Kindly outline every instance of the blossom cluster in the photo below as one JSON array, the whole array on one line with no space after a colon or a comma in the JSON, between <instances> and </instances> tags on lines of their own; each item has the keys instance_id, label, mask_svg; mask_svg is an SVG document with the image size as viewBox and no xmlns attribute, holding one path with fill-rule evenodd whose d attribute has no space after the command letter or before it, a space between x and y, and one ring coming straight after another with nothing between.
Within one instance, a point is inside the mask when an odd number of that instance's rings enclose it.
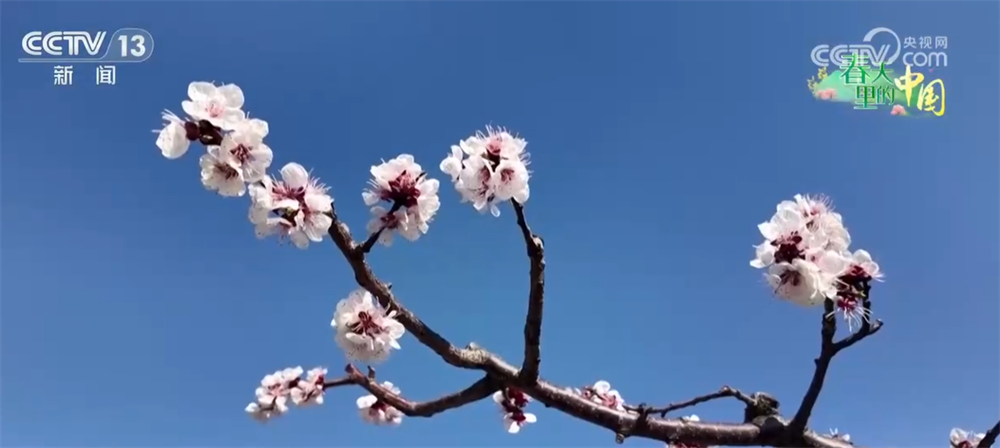
<instances>
[{"instance_id":1,"label":"blossom cluster","mask_svg":"<svg viewBox=\"0 0 1000 448\"><path fill-rule=\"evenodd\" d=\"M589 400L606 407L622 412L626 412L624 400L618 391L611 388L610 382L599 380L592 386L587 386L582 389L574 389L575 393Z\"/></svg>"},{"instance_id":2,"label":"blossom cluster","mask_svg":"<svg viewBox=\"0 0 1000 448\"><path fill-rule=\"evenodd\" d=\"M950 432L950 443L952 448L976 448L980 442L985 437L985 433L976 433L967 431L957 428L953 428Z\"/></svg>"},{"instance_id":3,"label":"blossom cluster","mask_svg":"<svg viewBox=\"0 0 1000 448\"><path fill-rule=\"evenodd\" d=\"M526 151L527 142L522 138L512 135L506 129L487 126L485 134L480 132L452 146L450 154L441 162L440 169L450 176L456 190L460 194L462 202L471 202L474 208L482 213L488 209L494 216L499 216L500 212L497 203L513 199L522 205L527 201L530 193L528 183L530 174L527 168L529 155Z\"/></svg>"},{"instance_id":4,"label":"blossom cluster","mask_svg":"<svg viewBox=\"0 0 1000 448\"><path fill-rule=\"evenodd\" d=\"M332 198L327 194L328 189L299 164L290 162L280 169L281 180L270 177L267 172L273 161L273 151L264 141L269 131L268 122L250 117L242 110L245 100L242 90L234 84L217 85L207 82L192 82L188 88L188 98L180 105L189 118L183 119L168 110L163 112L164 128L153 131L158 134L156 145L166 159L178 159L188 152L191 142L202 142L206 150L199 160L202 184L207 189L225 197L242 197L249 191L252 202L248 216L259 238L275 235L282 239L287 239L300 248L307 248L309 243L322 241L333 220L327 215L332 209Z\"/></svg>"},{"instance_id":5,"label":"blossom cluster","mask_svg":"<svg viewBox=\"0 0 1000 448\"><path fill-rule=\"evenodd\" d=\"M370 188L361 193L365 204L371 208L372 217L366 229L371 233L381 232L378 241L385 246L391 245L393 233L398 233L408 240L415 241L428 231L428 225L441 206L438 196L439 180L428 178L420 165L416 163L413 155L403 154L370 168L372 178L369 182ZM383 207L380 202L390 202L390 208Z\"/></svg>"},{"instance_id":6,"label":"blossom cluster","mask_svg":"<svg viewBox=\"0 0 1000 448\"><path fill-rule=\"evenodd\" d=\"M303 372L302 367L294 367L277 371L264 377L256 391L256 400L247 405L245 411L252 417L260 422L264 422L287 413L289 409L288 404L289 399L297 406L323 405L324 397L324 383L327 372L325 368L317 367L307 372L305 378L302 378Z\"/></svg>"},{"instance_id":7,"label":"blossom cluster","mask_svg":"<svg viewBox=\"0 0 1000 448\"><path fill-rule=\"evenodd\" d=\"M765 278L778 297L802 306L818 306L830 299L843 315L851 328L868 319L867 301L871 281L881 279L883 275L869 253L863 250L849 251L851 238L840 214L833 211L832 205L827 198L796 195L792 201L783 201L777 205L775 214L767 221L757 226L765 241L756 247L756 257L749 262L752 267L766 269Z\"/></svg>"},{"instance_id":8,"label":"blossom cluster","mask_svg":"<svg viewBox=\"0 0 1000 448\"><path fill-rule=\"evenodd\" d=\"M508 433L515 434L519 432L524 425L531 423L537 423L537 418L534 414L525 412L525 408L533 400L521 390L511 387L506 387L494 393L492 397L494 401L500 408L504 425Z\"/></svg>"},{"instance_id":9,"label":"blossom cluster","mask_svg":"<svg viewBox=\"0 0 1000 448\"><path fill-rule=\"evenodd\" d=\"M383 308L376 303L370 293L366 290L359 288L337 304L331 325L335 331L335 341L344 352L349 360L375 364L387 360L391 349L401 349L398 340L405 332L404 326L395 319L396 311Z\"/></svg>"}]
</instances>

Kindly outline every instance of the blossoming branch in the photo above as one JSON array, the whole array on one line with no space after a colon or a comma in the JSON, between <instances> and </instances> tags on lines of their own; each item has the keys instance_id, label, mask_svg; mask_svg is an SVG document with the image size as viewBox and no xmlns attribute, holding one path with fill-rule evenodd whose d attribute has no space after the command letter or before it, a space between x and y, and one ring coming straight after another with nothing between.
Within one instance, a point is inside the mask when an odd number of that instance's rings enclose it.
<instances>
[{"instance_id":1,"label":"blossoming branch","mask_svg":"<svg viewBox=\"0 0 1000 448\"><path fill-rule=\"evenodd\" d=\"M304 166L290 161L272 174L273 152L264 141L269 131L268 123L243 112L244 94L237 85L192 82L181 106L186 118L165 110L156 143L165 159L180 159L197 142L205 148L199 160L203 187L224 197L249 197L247 216L258 238L274 237L302 249L330 238L348 262L359 285L335 306L331 322L335 342L348 360L343 375L330 379L326 368L289 367L264 376L245 412L262 423L288 413L291 407L323 406L328 389L354 384L367 392L355 401L361 420L376 425L400 425L404 416L427 417L491 397L498 407L498 416L507 433L515 434L539 419L528 409L533 401L612 431L619 443L632 436L658 440L673 448L705 448L710 446L853 447L850 436L834 430L822 435L807 427L834 356L882 329L883 321L872 318L872 287L885 276L868 251L850 249L851 235L827 198L800 195L778 204L772 218L758 226L763 239L749 265L762 271L776 298L804 307L820 308L821 346L812 380L790 420L781 416L778 400L764 392L749 394L723 385L719 391L660 407L629 403L604 379L582 388L561 387L539 378L545 283L544 240L530 229L524 212L531 176L526 140L501 128L489 127L454 144L439 165L465 204L498 218L504 203L510 204L523 237L530 266L528 308L524 329L524 358L519 368L474 343L461 349L430 328L396 298L389 285L376 277L365 257L376 245L391 246L395 235L414 242L427 233L440 206L439 185L409 153L370 167L371 180L360 196L371 213L366 239L356 242L337 214L329 188ZM400 388L388 381L377 382L374 366L388 360L407 332L451 366L483 372L482 378L462 390L429 401L415 402L402 397ZM703 422L695 415L668 419L669 413L721 398L733 398L744 406L742 421L735 422ZM984 434L953 429L949 437L952 448L990 448L1000 433L1000 422ZM845 323L848 335L836 340L838 319ZM353 363L365 363L368 373L361 373Z\"/></svg>"}]
</instances>

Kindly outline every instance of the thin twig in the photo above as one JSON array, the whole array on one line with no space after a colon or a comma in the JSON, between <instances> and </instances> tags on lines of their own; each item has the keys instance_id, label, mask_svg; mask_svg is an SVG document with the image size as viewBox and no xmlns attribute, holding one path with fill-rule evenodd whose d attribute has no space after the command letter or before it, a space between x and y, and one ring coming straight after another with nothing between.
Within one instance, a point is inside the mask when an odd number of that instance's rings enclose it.
<instances>
[{"instance_id":1,"label":"thin twig","mask_svg":"<svg viewBox=\"0 0 1000 448\"><path fill-rule=\"evenodd\" d=\"M530 285L528 306L523 333L524 337L524 358L519 376L522 382L532 383L537 381L541 359L540 348L541 331L543 319L545 277L544 245L541 238L531 232L524 214L523 206L516 201L510 200L517 216L517 222L525 242L527 254L530 260Z\"/></svg>"},{"instance_id":2,"label":"thin twig","mask_svg":"<svg viewBox=\"0 0 1000 448\"><path fill-rule=\"evenodd\" d=\"M880 330L883 322L877 321L873 324L866 318L857 332L839 341L834 342L834 336L836 332L836 321L835 306L833 300L825 300L822 320L820 356L815 359L815 370L809 386L795 415L788 425L789 430L798 433L804 432L814 407L822 390L833 357L841 351L874 334ZM866 317L870 311L870 301L866 298L863 303L864 311Z\"/></svg>"}]
</instances>

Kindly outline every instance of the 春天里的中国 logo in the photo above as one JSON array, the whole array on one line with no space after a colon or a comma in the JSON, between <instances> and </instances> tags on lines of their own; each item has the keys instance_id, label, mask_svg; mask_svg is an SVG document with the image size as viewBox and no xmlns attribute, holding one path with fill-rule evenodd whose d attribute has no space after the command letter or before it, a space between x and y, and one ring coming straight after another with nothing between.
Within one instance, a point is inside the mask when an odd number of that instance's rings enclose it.
<instances>
[{"instance_id":1,"label":"\u6625\u5929\u91cc\u7684\u4e2d\u56fd logo","mask_svg":"<svg viewBox=\"0 0 1000 448\"><path fill-rule=\"evenodd\" d=\"M809 91L817 100L849 104L858 110L887 110L894 116L917 116L940 117L945 114L945 85L942 79L932 77L940 75L940 69L948 67L948 38L944 36L907 36L902 39L890 28L878 27L869 31L862 39L862 43L834 45L821 44L814 47L810 55L813 63L819 67L816 75L807 80Z\"/></svg>"}]
</instances>

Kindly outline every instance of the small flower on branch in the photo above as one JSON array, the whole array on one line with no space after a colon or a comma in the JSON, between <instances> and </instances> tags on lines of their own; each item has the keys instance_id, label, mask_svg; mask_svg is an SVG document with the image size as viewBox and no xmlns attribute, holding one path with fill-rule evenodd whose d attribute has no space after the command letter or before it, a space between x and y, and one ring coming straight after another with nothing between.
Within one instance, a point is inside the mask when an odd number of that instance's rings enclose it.
<instances>
[{"instance_id":1,"label":"small flower on branch","mask_svg":"<svg viewBox=\"0 0 1000 448\"><path fill-rule=\"evenodd\" d=\"M296 381L290 391L290 396L294 404L298 406L321 405L324 403L324 389L325 375L328 373L326 368L317 367L312 369L306 373L306 378Z\"/></svg>"},{"instance_id":2,"label":"small flower on branch","mask_svg":"<svg viewBox=\"0 0 1000 448\"><path fill-rule=\"evenodd\" d=\"M370 394L358 398L356 403L359 410L359 414L364 421L376 425L390 425L397 426L401 423L404 413L382 401L375 396ZM390 382L386 381L381 384L382 388L387 390L396 395L401 393L400 389L396 387Z\"/></svg>"},{"instance_id":3,"label":"small flower on branch","mask_svg":"<svg viewBox=\"0 0 1000 448\"><path fill-rule=\"evenodd\" d=\"M402 154L393 159L371 167L372 178L369 182L370 188L362 193L365 204L372 207L373 218L369 225L369 231L373 233L382 230L379 241L387 247L391 242L391 232L399 232L406 240L415 241L429 230L429 224L440 208L440 201L438 197L439 180L427 178L426 173L415 161L412 155ZM377 204L382 201L390 203L392 208L387 210Z\"/></svg>"},{"instance_id":4,"label":"small flower on branch","mask_svg":"<svg viewBox=\"0 0 1000 448\"><path fill-rule=\"evenodd\" d=\"M592 386L585 387L581 390L575 390L576 393L591 401L621 412L626 412L625 403L619 392L611 388L610 382L599 380Z\"/></svg>"},{"instance_id":5,"label":"small flower on branch","mask_svg":"<svg viewBox=\"0 0 1000 448\"><path fill-rule=\"evenodd\" d=\"M957 428L953 428L950 432L950 443L952 448L973 448L977 447L980 441L985 437L985 433L976 433L967 431Z\"/></svg>"},{"instance_id":6,"label":"small flower on branch","mask_svg":"<svg viewBox=\"0 0 1000 448\"><path fill-rule=\"evenodd\" d=\"M284 369L265 376L261 381L260 386L255 390L256 401L248 404L245 410L251 417L262 423L288 412L287 400L294 383L298 381L304 370L300 367L293 367Z\"/></svg>"},{"instance_id":7,"label":"small flower on branch","mask_svg":"<svg viewBox=\"0 0 1000 448\"><path fill-rule=\"evenodd\" d=\"M528 424L537 422L537 417L531 413L523 412L527 405L533 400L521 390L512 387L508 387L494 393L492 397L500 408L503 418L504 425L508 433L512 434L516 434L520 431L522 427Z\"/></svg>"},{"instance_id":8,"label":"small flower on branch","mask_svg":"<svg viewBox=\"0 0 1000 448\"><path fill-rule=\"evenodd\" d=\"M405 333L405 329L395 318L396 312L386 310L375 303L370 293L360 287L338 303L331 325L335 330L335 341L344 351L348 359L372 364L381 362L388 358L391 349L401 349L398 340Z\"/></svg>"},{"instance_id":9,"label":"small flower on branch","mask_svg":"<svg viewBox=\"0 0 1000 448\"><path fill-rule=\"evenodd\" d=\"M485 213L488 209L494 217L499 216L500 212L497 203L513 199L522 205L529 199L530 193L529 185L528 154L525 150L527 143L523 138L512 135L505 129L487 126L486 133L479 132L451 147L451 153L440 163L440 169L451 177L456 190L460 195L463 202L471 202L476 210Z\"/></svg>"}]
</instances>

